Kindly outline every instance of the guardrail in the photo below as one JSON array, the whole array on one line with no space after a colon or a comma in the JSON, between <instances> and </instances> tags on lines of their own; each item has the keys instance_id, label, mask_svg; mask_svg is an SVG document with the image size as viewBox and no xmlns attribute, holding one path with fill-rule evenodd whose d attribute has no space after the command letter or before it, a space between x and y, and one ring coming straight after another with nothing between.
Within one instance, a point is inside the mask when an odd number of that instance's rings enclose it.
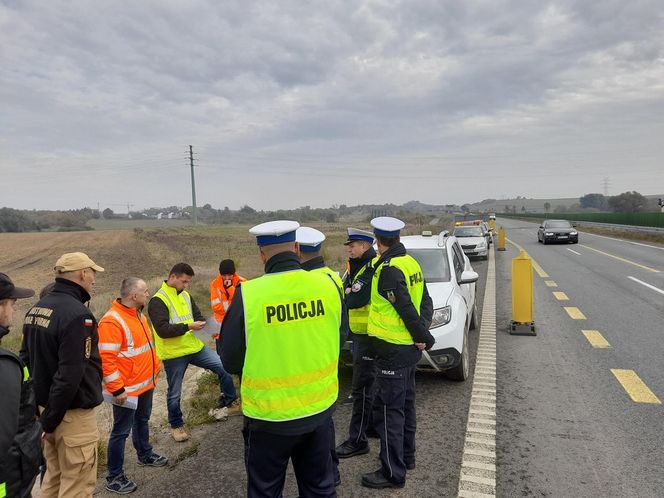
<instances>
[{"instance_id":1,"label":"guardrail","mask_svg":"<svg viewBox=\"0 0 664 498\"><path fill-rule=\"evenodd\" d=\"M608 226L615 225L621 228L633 227L638 228L640 227L664 229L664 213L652 212L645 213L497 213L498 216L518 218L557 219L562 219Z\"/></svg>"}]
</instances>

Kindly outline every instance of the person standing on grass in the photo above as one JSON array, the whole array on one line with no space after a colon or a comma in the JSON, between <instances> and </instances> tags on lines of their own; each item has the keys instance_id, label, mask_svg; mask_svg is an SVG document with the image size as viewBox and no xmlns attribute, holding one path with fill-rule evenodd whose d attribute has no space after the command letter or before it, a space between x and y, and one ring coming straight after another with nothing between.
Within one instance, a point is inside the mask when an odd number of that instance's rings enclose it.
<instances>
[{"instance_id":1,"label":"person standing on grass","mask_svg":"<svg viewBox=\"0 0 664 498\"><path fill-rule=\"evenodd\" d=\"M168 459L155 453L149 441L149 420L151 415L153 395L161 365L155 350L153 334L143 310L150 296L147 284L142 279L130 277L123 280L120 290L120 298L115 300L99 323L99 349L102 361L104 390L113 401L113 427L109 439L107 456L108 470L106 490L120 494L132 493L138 486L125 476L123 469L126 439L131 431L133 445L137 453L138 465L160 467L168 464ZM128 397L136 398L135 406L128 406Z\"/></svg>"},{"instance_id":2,"label":"person standing on grass","mask_svg":"<svg viewBox=\"0 0 664 498\"><path fill-rule=\"evenodd\" d=\"M166 371L168 384L167 397L168 418L174 440L180 442L188 440L189 436L185 428L180 404L183 379L187 368L191 364L211 371L217 375L219 379L221 393L218 407L209 413L215 418L221 420L240 413L240 407L232 377L224 369L220 356L208 347L192 332L202 330L205 325L205 318L187 290L194 276L194 270L186 263L177 263L171 270L168 277L150 300L148 306L148 313L153 327L156 349Z\"/></svg>"},{"instance_id":3,"label":"person standing on grass","mask_svg":"<svg viewBox=\"0 0 664 498\"><path fill-rule=\"evenodd\" d=\"M104 270L83 252L63 254L55 264L56 279L53 290L42 298L28 312L24 320L22 354L33 376L36 398L43 430L44 454L47 469L41 487L41 497L46 498L69 496L91 496L95 488L97 475L97 448L99 437L95 409L102 401L102 370L98 347L97 321L87 306L97 275Z\"/></svg>"},{"instance_id":4,"label":"person standing on grass","mask_svg":"<svg viewBox=\"0 0 664 498\"><path fill-rule=\"evenodd\" d=\"M225 259L220 262L219 267L219 274L210 284L210 293L211 307L213 311L216 322L222 324L226 313L232 302L236 290L240 283L246 281L246 279L237 274L234 261L230 259ZM215 334L216 350L220 354L220 347L219 334Z\"/></svg>"}]
</instances>

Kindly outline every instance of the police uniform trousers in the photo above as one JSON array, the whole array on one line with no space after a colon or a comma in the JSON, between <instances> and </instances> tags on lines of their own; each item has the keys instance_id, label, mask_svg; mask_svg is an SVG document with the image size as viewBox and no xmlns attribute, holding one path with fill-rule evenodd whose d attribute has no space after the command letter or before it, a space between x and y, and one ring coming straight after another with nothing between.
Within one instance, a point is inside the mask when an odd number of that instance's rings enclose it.
<instances>
[{"instance_id":1,"label":"police uniform trousers","mask_svg":"<svg viewBox=\"0 0 664 498\"><path fill-rule=\"evenodd\" d=\"M94 491L97 477L97 447L99 439L96 416L96 409L75 409L67 410L62 421L53 433L55 439L54 444L45 439L43 451L47 469L41 487L40 498L50 498L91 497Z\"/></svg>"},{"instance_id":2,"label":"police uniform trousers","mask_svg":"<svg viewBox=\"0 0 664 498\"><path fill-rule=\"evenodd\" d=\"M245 447L245 463L247 475L247 498L281 498L283 490L289 459L291 460L297 481L300 498L331 498L336 497L334 472L331 453L333 449L330 432L332 427L331 420L325 420L309 433L293 435L268 432L251 428L251 423L245 425L243 432Z\"/></svg>"},{"instance_id":3,"label":"police uniform trousers","mask_svg":"<svg viewBox=\"0 0 664 498\"><path fill-rule=\"evenodd\" d=\"M376 392L374 402L374 424L380 438L380 458L383 474L386 478L395 483L404 483L406 478L406 464L415 464L415 444L416 422L415 397L415 365L394 369L378 361L376 367Z\"/></svg>"},{"instance_id":4,"label":"police uniform trousers","mask_svg":"<svg viewBox=\"0 0 664 498\"><path fill-rule=\"evenodd\" d=\"M371 422L372 416L372 407L374 399L375 363L371 337L365 334L352 334L353 344L353 365L352 388L353 404L349 430L348 442L357 447L363 447L367 445L366 431L369 426L374 426Z\"/></svg>"}]
</instances>

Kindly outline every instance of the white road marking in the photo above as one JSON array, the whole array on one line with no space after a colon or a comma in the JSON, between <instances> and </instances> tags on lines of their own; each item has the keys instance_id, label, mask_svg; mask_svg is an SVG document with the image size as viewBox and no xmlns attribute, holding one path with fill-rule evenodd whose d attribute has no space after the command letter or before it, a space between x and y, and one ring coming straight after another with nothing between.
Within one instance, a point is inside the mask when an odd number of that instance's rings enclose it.
<instances>
[{"instance_id":1,"label":"white road marking","mask_svg":"<svg viewBox=\"0 0 664 498\"><path fill-rule=\"evenodd\" d=\"M575 254L580 256L582 254L578 252L571 249L567 248L567 250Z\"/></svg>"},{"instance_id":2,"label":"white road marking","mask_svg":"<svg viewBox=\"0 0 664 498\"><path fill-rule=\"evenodd\" d=\"M660 250L664 250L664 247L658 246L637 242L611 237L602 235L594 234L586 232L581 232L587 235L608 239L626 243L641 246Z\"/></svg>"},{"instance_id":3,"label":"white road marking","mask_svg":"<svg viewBox=\"0 0 664 498\"><path fill-rule=\"evenodd\" d=\"M472 498L495 498L496 488L496 429L496 316L495 312L496 300L495 252L490 250L478 347L466 431L459 482L458 496Z\"/></svg>"},{"instance_id":4,"label":"white road marking","mask_svg":"<svg viewBox=\"0 0 664 498\"><path fill-rule=\"evenodd\" d=\"M642 281L632 276L630 276L626 277L654 291L664 295L664 290Z\"/></svg>"}]
</instances>

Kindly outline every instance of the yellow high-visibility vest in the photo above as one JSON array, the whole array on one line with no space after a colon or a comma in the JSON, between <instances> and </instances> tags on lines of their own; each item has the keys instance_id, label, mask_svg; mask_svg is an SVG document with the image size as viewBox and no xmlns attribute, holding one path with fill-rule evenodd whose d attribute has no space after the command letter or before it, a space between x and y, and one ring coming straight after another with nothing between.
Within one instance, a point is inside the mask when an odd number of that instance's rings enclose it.
<instances>
[{"instance_id":1,"label":"yellow high-visibility vest","mask_svg":"<svg viewBox=\"0 0 664 498\"><path fill-rule=\"evenodd\" d=\"M351 331L356 334L367 334L367 327L370 308L370 302L361 308L348 309L349 319L349 326ZM351 282L351 287L365 271L367 267L365 264L357 273ZM371 264L375 264L378 259L378 255L372 259Z\"/></svg>"},{"instance_id":2,"label":"yellow high-visibility vest","mask_svg":"<svg viewBox=\"0 0 664 498\"><path fill-rule=\"evenodd\" d=\"M157 333L152 326L157 354L161 360L177 358L196 353L204 347L204 343L194 335L192 331L188 330L184 335L172 338L161 338ZM169 310L169 323L174 324L188 324L194 322L191 298L187 291L183 291L178 294L175 288L169 286L164 282L159 290L153 295L165 303Z\"/></svg>"},{"instance_id":3,"label":"yellow high-visibility vest","mask_svg":"<svg viewBox=\"0 0 664 498\"><path fill-rule=\"evenodd\" d=\"M343 283L337 272L334 271L325 265L324 267L311 270L313 272L318 272L327 274L332 279L339 289L339 290L343 296Z\"/></svg>"},{"instance_id":4,"label":"yellow high-visibility vest","mask_svg":"<svg viewBox=\"0 0 664 498\"><path fill-rule=\"evenodd\" d=\"M376 269L372 282L371 298L367 329L368 334L390 343L402 345L414 344L410 333L401 318L392 304L378 292L378 283L380 275L384 267L389 266L396 267L403 273L410 296L415 309L419 312L424 290L424 277L419 263L408 254L390 259Z\"/></svg>"},{"instance_id":5,"label":"yellow high-visibility vest","mask_svg":"<svg viewBox=\"0 0 664 498\"><path fill-rule=\"evenodd\" d=\"M252 418L278 422L302 418L323 412L336 401L338 394L338 362L340 341L341 303L339 293L327 275L322 272L294 271L270 274L242 283L245 322L246 352L242 376L241 391L243 414Z\"/></svg>"}]
</instances>

